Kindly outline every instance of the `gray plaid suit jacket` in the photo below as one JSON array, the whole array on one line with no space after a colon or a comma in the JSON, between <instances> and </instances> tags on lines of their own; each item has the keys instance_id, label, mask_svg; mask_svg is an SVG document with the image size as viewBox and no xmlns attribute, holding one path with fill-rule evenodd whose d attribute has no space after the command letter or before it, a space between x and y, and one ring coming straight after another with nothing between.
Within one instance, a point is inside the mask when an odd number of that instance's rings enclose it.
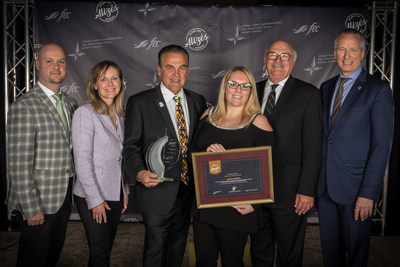
<instances>
[{"instance_id":1,"label":"gray plaid suit jacket","mask_svg":"<svg viewBox=\"0 0 400 267\"><path fill-rule=\"evenodd\" d=\"M69 179L72 175L70 168L72 157L72 147L71 140L66 136L61 119L50 99L39 86L35 85L33 89L12 104L8 113L7 123L8 145L8 162L10 178L10 193L8 203L9 210L16 209L21 211L25 220L43 211L46 214L53 214L57 212L65 199L68 188ZM70 122L74 111L78 106L76 100L65 93L61 92L66 115Z\"/></svg>"}]
</instances>

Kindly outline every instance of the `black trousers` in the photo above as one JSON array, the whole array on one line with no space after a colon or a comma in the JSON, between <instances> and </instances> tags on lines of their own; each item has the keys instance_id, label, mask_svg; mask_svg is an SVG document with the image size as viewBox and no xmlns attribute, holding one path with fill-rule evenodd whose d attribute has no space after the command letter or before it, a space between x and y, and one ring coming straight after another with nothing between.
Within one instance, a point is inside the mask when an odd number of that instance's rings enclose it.
<instances>
[{"instance_id":1,"label":"black trousers","mask_svg":"<svg viewBox=\"0 0 400 267\"><path fill-rule=\"evenodd\" d=\"M110 266L110 255L116 234L123 206L123 201L106 201L111 210L106 210L107 222L97 223L92 215L92 210L89 210L85 199L81 197L74 195L75 202L77 206L78 212L84 225L89 248L90 248L90 254L88 264L88 266L94 266L98 267L103 266Z\"/></svg>"},{"instance_id":2,"label":"black trousers","mask_svg":"<svg viewBox=\"0 0 400 267\"><path fill-rule=\"evenodd\" d=\"M194 239L196 258L196 267L216 267L219 254L221 255L221 262L223 267L244 267L243 256L245 247L249 233L220 228L210 224L198 221L198 219L194 217L193 226Z\"/></svg>"},{"instance_id":3,"label":"black trousers","mask_svg":"<svg viewBox=\"0 0 400 267\"><path fill-rule=\"evenodd\" d=\"M262 205L263 223L263 227L257 234L251 234L251 251L252 267L274 267L275 251L275 241L277 246L276 259L276 267L298 267L302 266L304 243L306 229L307 215L297 215L294 208L267 208Z\"/></svg>"},{"instance_id":4,"label":"black trousers","mask_svg":"<svg viewBox=\"0 0 400 267\"><path fill-rule=\"evenodd\" d=\"M28 226L26 220L24 221L20 212L16 212L20 223L21 231L19 243L17 262L17 266L35 266L52 267L56 266L64 244L66 231L71 211L72 189L72 179L70 179L67 193L64 201L60 209L54 214L44 214L45 221L42 225L34 226Z\"/></svg>"},{"instance_id":5,"label":"black trousers","mask_svg":"<svg viewBox=\"0 0 400 267\"><path fill-rule=\"evenodd\" d=\"M190 188L181 182L180 185L179 192L171 211L166 215L161 215L153 214L149 212L143 213L143 217L145 229L145 236L143 260L143 267L181 267L186 245L187 238L190 222L191 209L193 202L193 194Z\"/></svg>"}]
</instances>

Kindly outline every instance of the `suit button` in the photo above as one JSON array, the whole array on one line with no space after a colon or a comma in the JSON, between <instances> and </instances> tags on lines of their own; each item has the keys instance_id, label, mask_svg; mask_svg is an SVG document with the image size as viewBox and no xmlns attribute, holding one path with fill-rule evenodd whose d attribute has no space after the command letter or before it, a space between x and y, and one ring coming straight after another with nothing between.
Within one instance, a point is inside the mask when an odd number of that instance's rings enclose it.
<instances>
[{"instance_id":1,"label":"suit button","mask_svg":"<svg viewBox=\"0 0 400 267\"><path fill-rule=\"evenodd\" d=\"M121 161L121 159L123 158L119 157L118 156L117 161Z\"/></svg>"},{"instance_id":2,"label":"suit button","mask_svg":"<svg viewBox=\"0 0 400 267\"><path fill-rule=\"evenodd\" d=\"M329 140L328 143L331 144L333 143L333 140Z\"/></svg>"}]
</instances>

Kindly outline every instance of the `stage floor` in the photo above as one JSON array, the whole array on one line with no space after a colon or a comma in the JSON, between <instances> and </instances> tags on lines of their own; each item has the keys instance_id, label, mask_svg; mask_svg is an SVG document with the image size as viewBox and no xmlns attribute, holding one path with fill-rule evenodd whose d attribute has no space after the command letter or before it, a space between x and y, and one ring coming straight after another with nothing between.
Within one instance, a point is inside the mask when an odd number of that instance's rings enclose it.
<instances>
[{"instance_id":1,"label":"stage floor","mask_svg":"<svg viewBox=\"0 0 400 267\"><path fill-rule=\"evenodd\" d=\"M134 267L142 266L142 258L144 235L144 228L143 223L120 223L114 245L111 258L111 266L121 267L125 266ZM87 266L87 261L89 250L87 244L82 222L70 221L68 227L66 240L58 266ZM369 267L400 267L400 236L373 236L371 243ZM319 231L318 225L308 225L305 244L303 267L319 267L323 266L320 246ZM0 232L0 266L4 267L15 266L18 246L19 232ZM190 227L190 232L188 238L188 244L182 266L194 266L193 243L192 229ZM248 255L245 258L246 265L250 267Z\"/></svg>"}]
</instances>

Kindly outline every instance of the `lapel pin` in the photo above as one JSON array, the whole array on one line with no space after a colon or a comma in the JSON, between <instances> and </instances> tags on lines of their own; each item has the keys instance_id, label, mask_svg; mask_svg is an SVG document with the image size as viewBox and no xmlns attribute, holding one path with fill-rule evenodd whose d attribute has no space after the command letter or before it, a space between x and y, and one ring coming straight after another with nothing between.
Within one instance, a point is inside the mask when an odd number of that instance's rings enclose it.
<instances>
[{"instance_id":1,"label":"lapel pin","mask_svg":"<svg viewBox=\"0 0 400 267\"><path fill-rule=\"evenodd\" d=\"M359 85L357 89L360 90L363 88L360 86Z\"/></svg>"},{"instance_id":2,"label":"lapel pin","mask_svg":"<svg viewBox=\"0 0 400 267\"><path fill-rule=\"evenodd\" d=\"M163 102L159 102L159 105L161 108L165 106L164 105Z\"/></svg>"}]
</instances>

